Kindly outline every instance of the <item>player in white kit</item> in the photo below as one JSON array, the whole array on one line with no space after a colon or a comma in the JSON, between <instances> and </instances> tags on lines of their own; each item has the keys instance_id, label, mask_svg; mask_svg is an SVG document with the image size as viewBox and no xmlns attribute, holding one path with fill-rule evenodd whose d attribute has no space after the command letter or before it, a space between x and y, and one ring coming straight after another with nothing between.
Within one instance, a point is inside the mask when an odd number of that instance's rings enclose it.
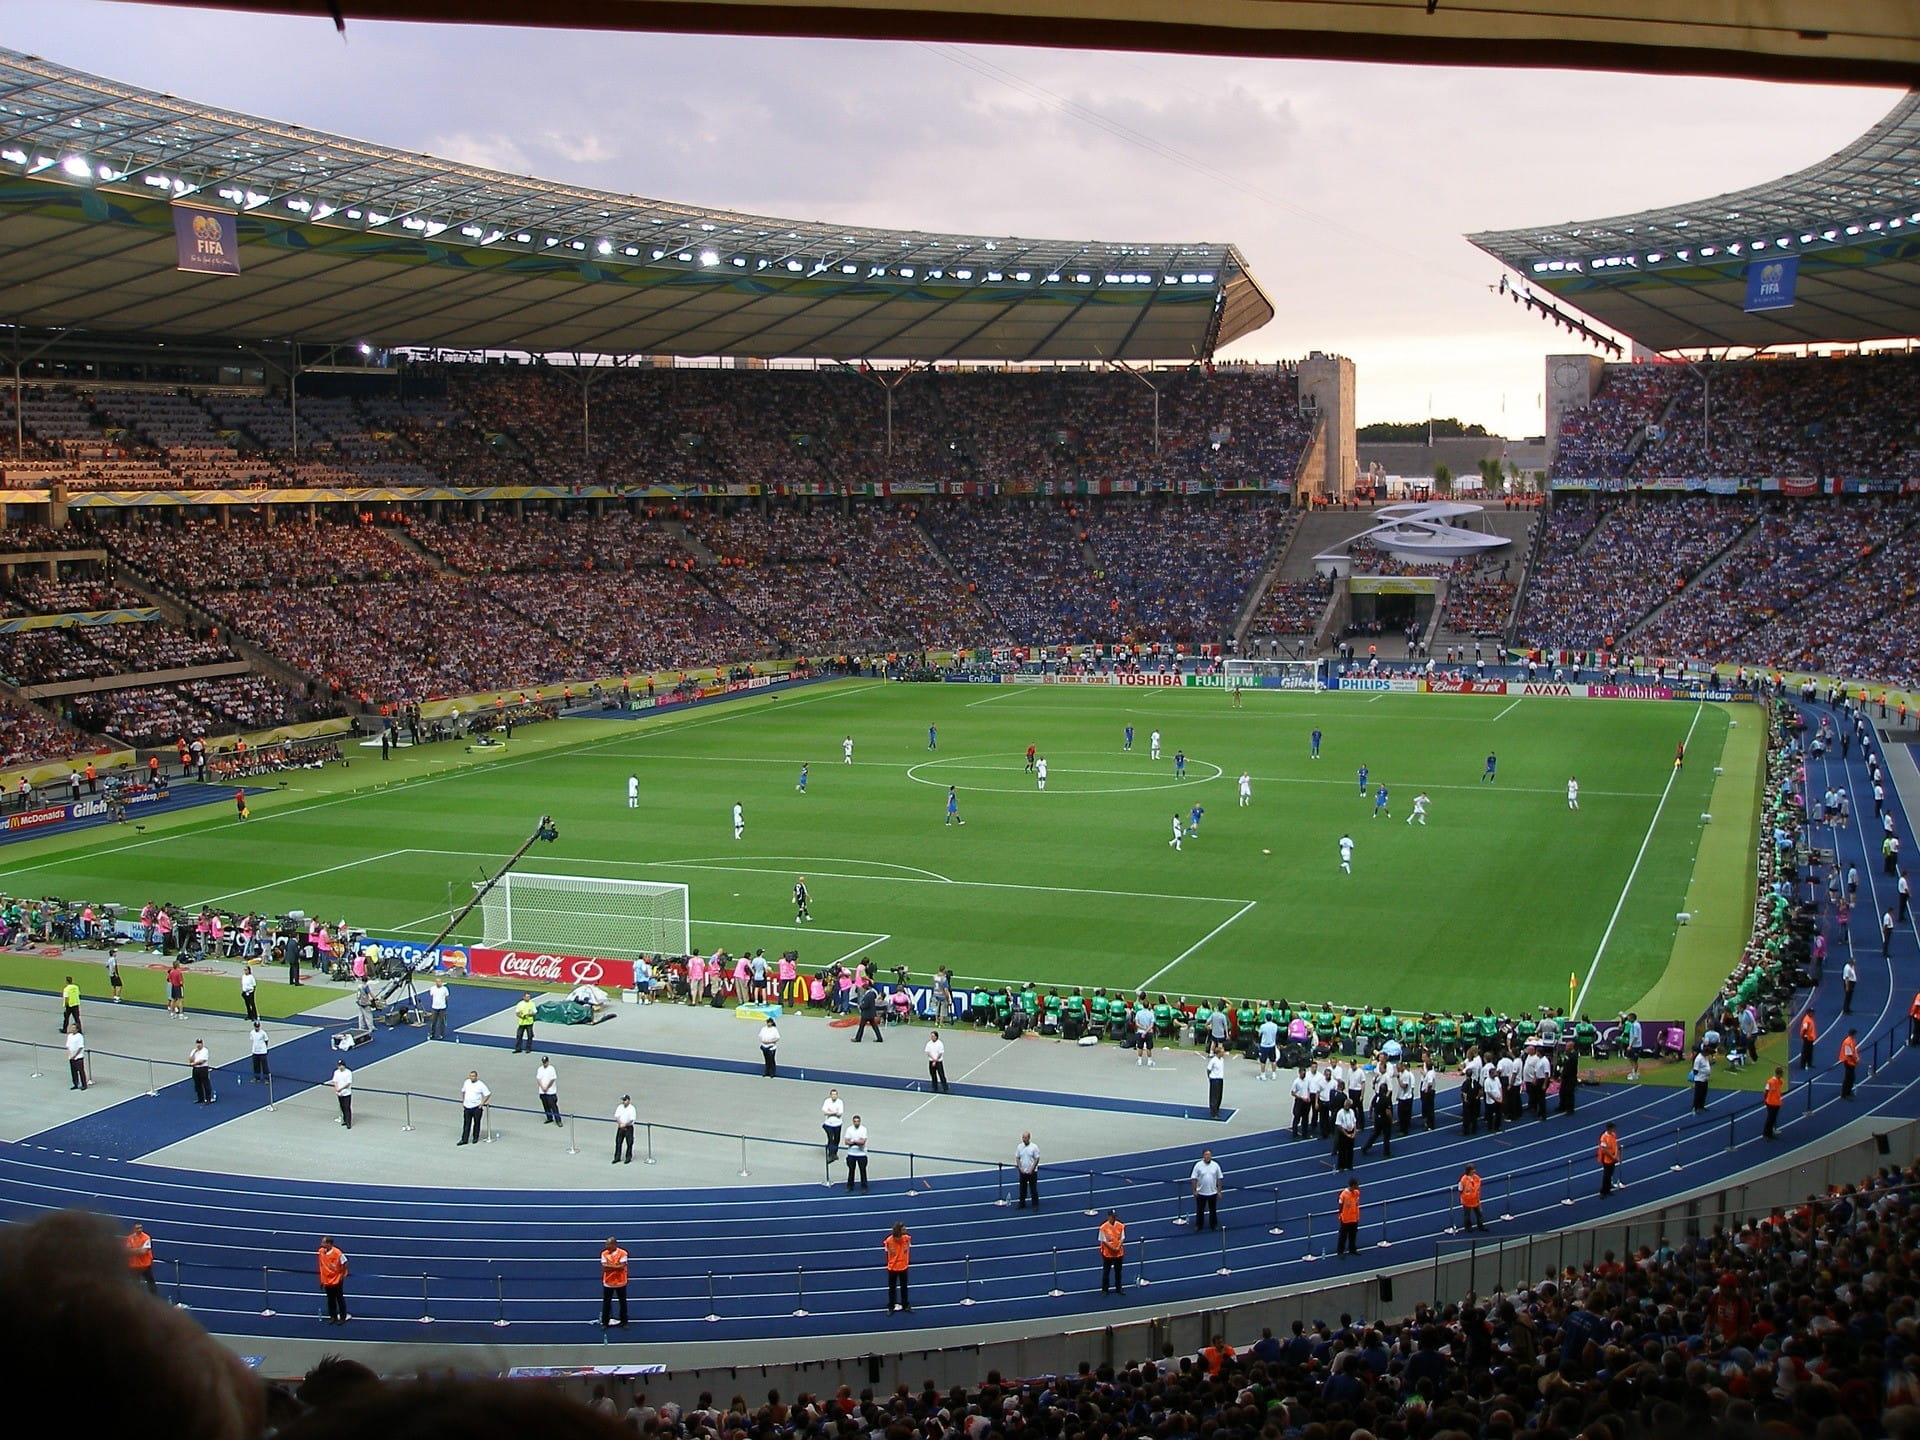
<instances>
[{"instance_id":1,"label":"player in white kit","mask_svg":"<svg viewBox=\"0 0 1920 1440\"><path fill-rule=\"evenodd\" d=\"M1238 803L1241 808L1250 805L1251 793L1251 777L1249 772L1242 772L1238 779Z\"/></svg>"},{"instance_id":2,"label":"player in white kit","mask_svg":"<svg viewBox=\"0 0 1920 1440\"><path fill-rule=\"evenodd\" d=\"M1351 836L1343 834L1339 842L1340 858L1340 867L1343 872L1351 874L1351 862L1354 846Z\"/></svg>"}]
</instances>

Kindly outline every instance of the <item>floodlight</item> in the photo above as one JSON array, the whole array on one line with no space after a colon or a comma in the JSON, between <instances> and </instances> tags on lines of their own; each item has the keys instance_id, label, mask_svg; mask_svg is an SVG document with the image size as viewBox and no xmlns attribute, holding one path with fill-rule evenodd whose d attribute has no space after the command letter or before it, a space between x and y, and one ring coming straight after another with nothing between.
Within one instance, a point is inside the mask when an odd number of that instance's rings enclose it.
<instances>
[{"instance_id":1,"label":"floodlight","mask_svg":"<svg viewBox=\"0 0 1920 1440\"><path fill-rule=\"evenodd\" d=\"M364 341L359 343L358 348L359 353L364 356L370 356L372 352L371 346Z\"/></svg>"},{"instance_id":2,"label":"floodlight","mask_svg":"<svg viewBox=\"0 0 1920 1440\"><path fill-rule=\"evenodd\" d=\"M803 268L801 262L797 260L790 260L786 262L786 269L791 272L798 272Z\"/></svg>"},{"instance_id":3,"label":"floodlight","mask_svg":"<svg viewBox=\"0 0 1920 1440\"><path fill-rule=\"evenodd\" d=\"M611 242L604 240L600 240L596 247L597 253L604 255L611 254L613 249Z\"/></svg>"},{"instance_id":4,"label":"floodlight","mask_svg":"<svg viewBox=\"0 0 1920 1440\"><path fill-rule=\"evenodd\" d=\"M1031 279L1031 272L1024 271L1015 272L1014 278L1018 282L1025 283Z\"/></svg>"},{"instance_id":5,"label":"floodlight","mask_svg":"<svg viewBox=\"0 0 1920 1440\"><path fill-rule=\"evenodd\" d=\"M969 268L955 271L956 278L965 281L973 279L973 273Z\"/></svg>"},{"instance_id":6,"label":"floodlight","mask_svg":"<svg viewBox=\"0 0 1920 1440\"><path fill-rule=\"evenodd\" d=\"M713 250L702 250L699 256L699 263L704 267L710 267L719 263L719 255ZM711 226L702 226L706 229L711 229Z\"/></svg>"},{"instance_id":7,"label":"floodlight","mask_svg":"<svg viewBox=\"0 0 1920 1440\"><path fill-rule=\"evenodd\" d=\"M63 161L61 167L65 173L75 178L91 178L91 168L89 162L84 157L70 156Z\"/></svg>"},{"instance_id":8,"label":"floodlight","mask_svg":"<svg viewBox=\"0 0 1920 1440\"><path fill-rule=\"evenodd\" d=\"M11 148L0 152L0 159L4 159L10 163L18 165L24 165L28 159L25 152L16 148Z\"/></svg>"}]
</instances>

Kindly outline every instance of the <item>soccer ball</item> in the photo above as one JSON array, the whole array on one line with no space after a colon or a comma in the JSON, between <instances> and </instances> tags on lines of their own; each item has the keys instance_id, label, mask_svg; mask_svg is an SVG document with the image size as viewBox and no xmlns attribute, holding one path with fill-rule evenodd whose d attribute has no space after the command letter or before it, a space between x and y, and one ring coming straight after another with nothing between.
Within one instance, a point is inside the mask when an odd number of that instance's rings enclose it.
<instances>
[{"instance_id":1,"label":"soccer ball","mask_svg":"<svg viewBox=\"0 0 1920 1440\"><path fill-rule=\"evenodd\" d=\"M1262 853L1265 855L1269 855L1272 853L1270 849L1263 849Z\"/></svg>"}]
</instances>

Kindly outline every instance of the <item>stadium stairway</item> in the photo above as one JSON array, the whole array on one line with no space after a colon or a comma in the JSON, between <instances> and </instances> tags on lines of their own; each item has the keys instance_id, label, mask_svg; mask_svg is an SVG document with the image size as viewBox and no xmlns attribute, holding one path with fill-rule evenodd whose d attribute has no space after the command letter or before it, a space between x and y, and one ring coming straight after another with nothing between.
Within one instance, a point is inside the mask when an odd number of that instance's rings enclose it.
<instances>
[{"instance_id":1,"label":"stadium stairway","mask_svg":"<svg viewBox=\"0 0 1920 1440\"><path fill-rule=\"evenodd\" d=\"M892 1349L962 1343L981 1326L1063 1327L1135 1312L1098 1298L1093 1229L1109 1206L1129 1222L1128 1304L1156 1314L1296 1284L1320 1284L1435 1255L1455 1217L1453 1187L1465 1161L1481 1167L1494 1237L1553 1233L1676 1198L1775 1160L1861 1116L1920 1114L1920 1051L1907 1046L1906 1006L1920 976L1920 931L1910 917L1883 961L1874 917L1888 900L1869 803L1831 842L1862 871L1862 899L1812 997L1823 1028L1813 1073L1793 1072L1779 1146L1762 1149L1757 1095L1716 1089L1698 1116L1686 1087L1614 1084L1580 1087L1577 1113L1463 1137L1449 1103L1437 1128L1397 1142L1394 1159L1363 1158L1363 1245L1357 1257L1331 1258L1336 1176L1324 1145L1276 1131L1223 1136L1213 1145L1228 1177L1220 1232L1194 1232L1187 1175L1207 1130L1177 1152L1128 1150L1125 1117L1105 1112L1115 1153L1087 1165L1049 1165L1043 1173L1044 1209L1020 1212L1005 1204L1005 1178L993 1164L913 1175L900 1155L876 1151L872 1191L723 1183L673 1190L509 1184L481 1189L438 1183L430 1172L408 1185L357 1183L350 1173L326 1183L182 1168L178 1148L152 1153L190 1128L229 1120L224 1104L192 1110L171 1088L115 1106L116 1119L152 1158L139 1161L109 1136L56 1129L0 1148L0 1211L11 1217L76 1202L146 1223L163 1237L162 1283L215 1333L288 1339L419 1340L429 1319L436 1342L581 1348L599 1341L597 1250L614 1233L634 1255L634 1319L608 1357L650 1358L663 1347L709 1341L781 1341L790 1353L837 1353L838 1336ZM352 1259L349 1331L323 1330L311 1252L319 1234L332 1233ZM1839 964L1850 949L1861 971L1853 1010L1869 1060L1854 1101L1839 1098ZM897 1218L914 1233L913 1315L884 1315L879 1238ZM1592 1147L1605 1121L1622 1134L1624 1192L1598 1197ZM1863 792L1859 755L1809 761L1815 792L1838 779ZM288 1071L317 1084L317 1039L286 1045ZM654 1055L654 1064L701 1065L688 1055ZM1252 1088L1236 1064L1228 1093ZM1898 814L1898 833L1911 846L1912 824Z\"/></svg>"}]
</instances>

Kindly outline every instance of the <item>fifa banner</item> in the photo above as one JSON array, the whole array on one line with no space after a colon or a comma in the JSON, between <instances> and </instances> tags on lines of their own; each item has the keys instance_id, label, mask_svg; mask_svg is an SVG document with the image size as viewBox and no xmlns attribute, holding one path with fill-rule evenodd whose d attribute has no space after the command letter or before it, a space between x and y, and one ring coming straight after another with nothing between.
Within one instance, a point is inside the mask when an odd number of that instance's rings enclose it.
<instances>
[{"instance_id":1,"label":"fifa banner","mask_svg":"<svg viewBox=\"0 0 1920 1440\"><path fill-rule=\"evenodd\" d=\"M172 207L176 238L177 270L205 274L237 275L241 273L237 237L237 217L230 213L176 202Z\"/></svg>"},{"instance_id":2,"label":"fifa banner","mask_svg":"<svg viewBox=\"0 0 1920 1440\"><path fill-rule=\"evenodd\" d=\"M1795 302L1798 256L1786 255L1777 259L1751 262L1746 267L1746 294L1744 308L1749 314L1791 308Z\"/></svg>"},{"instance_id":3,"label":"fifa banner","mask_svg":"<svg viewBox=\"0 0 1920 1440\"><path fill-rule=\"evenodd\" d=\"M369 937L368 942L379 947L383 957L397 959L409 970L415 972L468 971L469 955L467 946L445 944L429 948L418 941L389 937Z\"/></svg>"},{"instance_id":4,"label":"fifa banner","mask_svg":"<svg viewBox=\"0 0 1920 1440\"><path fill-rule=\"evenodd\" d=\"M467 972L470 976L506 979L527 984L575 986L584 983L611 990L632 988L635 980L634 961L471 946L467 948Z\"/></svg>"}]
</instances>

